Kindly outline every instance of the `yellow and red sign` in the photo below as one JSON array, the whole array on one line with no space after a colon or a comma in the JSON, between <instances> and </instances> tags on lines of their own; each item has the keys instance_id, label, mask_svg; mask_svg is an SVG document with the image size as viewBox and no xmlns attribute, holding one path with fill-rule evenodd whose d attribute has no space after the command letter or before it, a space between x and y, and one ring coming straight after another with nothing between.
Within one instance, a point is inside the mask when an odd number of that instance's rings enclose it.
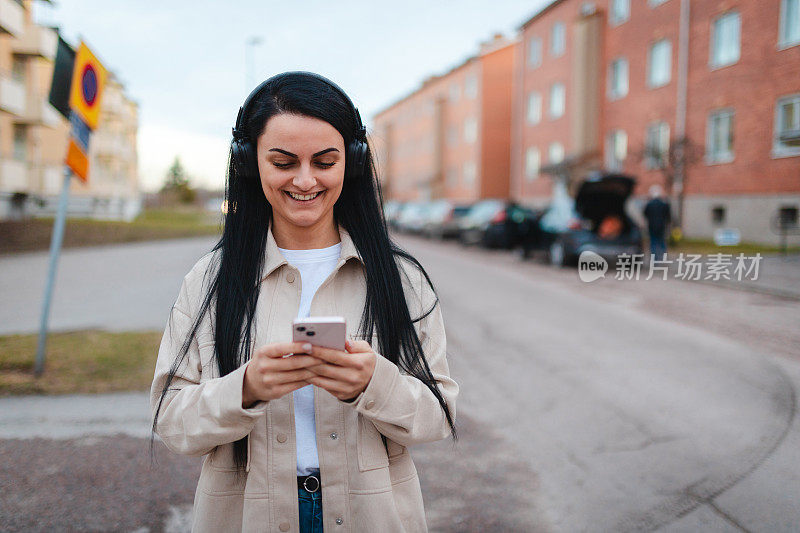
<instances>
[{"instance_id":1,"label":"yellow and red sign","mask_svg":"<svg viewBox=\"0 0 800 533\"><path fill-rule=\"evenodd\" d=\"M76 54L70 94L70 107L80 117L90 130L95 130L100 112L100 103L107 74L106 70L85 44L81 42Z\"/></svg>"},{"instance_id":2,"label":"yellow and red sign","mask_svg":"<svg viewBox=\"0 0 800 533\"><path fill-rule=\"evenodd\" d=\"M86 182L88 181L88 149L91 132L97 125L100 112L100 105L107 74L106 70L86 45L82 41L75 56L69 100L71 130L67 154L65 162L79 178Z\"/></svg>"}]
</instances>

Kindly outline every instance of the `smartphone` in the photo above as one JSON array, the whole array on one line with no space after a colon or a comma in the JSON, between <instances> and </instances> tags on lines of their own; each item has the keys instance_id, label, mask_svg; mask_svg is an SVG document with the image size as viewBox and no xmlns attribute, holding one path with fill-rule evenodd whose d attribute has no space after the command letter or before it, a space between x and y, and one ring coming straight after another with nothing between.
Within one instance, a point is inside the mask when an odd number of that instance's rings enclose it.
<instances>
[{"instance_id":1,"label":"smartphone","mask_svg":"<svg viewBox=\"0 0 800 533\"><path fill-rule=\"evenodd\" d=\"M345 351L346 329L345 317L335 316L323 317L318 316L294 319L293 323L293 342L308 342L316 346L330 348Z\"/></svg>"}]
</instances>

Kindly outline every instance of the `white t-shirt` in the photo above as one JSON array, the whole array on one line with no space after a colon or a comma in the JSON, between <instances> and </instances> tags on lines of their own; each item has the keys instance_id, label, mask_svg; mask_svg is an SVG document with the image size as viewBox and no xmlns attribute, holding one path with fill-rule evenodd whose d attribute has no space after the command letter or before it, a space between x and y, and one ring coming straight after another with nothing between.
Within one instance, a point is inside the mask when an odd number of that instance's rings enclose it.
<instances>
[{"instance_id":1,"label":"white t-shirt","mask_svg":"<svg viewBox=\"0 0 800 533\"><path fill-rule=\"evenodd\" d=\"M313 297L319 287L334 270L340 256L341 242L327 248L298 250L278 248L281 253L288 262L299 270L301 279L301 296L297 318L308 317ZM297 455L297 475L308 475L314 473L319 473L319 462L316 441L316 430L314 406L314 394L313 385L308 385L293 392Z\"/></svg>"}]
</instances>

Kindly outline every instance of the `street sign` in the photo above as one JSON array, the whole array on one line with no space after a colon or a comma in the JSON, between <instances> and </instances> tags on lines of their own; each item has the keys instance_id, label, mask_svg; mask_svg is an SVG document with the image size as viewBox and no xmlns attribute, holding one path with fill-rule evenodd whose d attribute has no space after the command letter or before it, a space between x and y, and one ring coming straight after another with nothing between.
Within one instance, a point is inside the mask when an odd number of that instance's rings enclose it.
<instances>
[{"instance_id":1,"label":"street sign","mask_svg":"<svg viewBox=\"0 0 800 533\"><path fill-rule=\"evenodd\" d=\"M106 70L89 49L82 41L76 54L70 93L70 107L92 131L96 128L100 111L100 103L107 74Z\"/></svg>"},{"instance_id":2,"label":"street sign","mask_svg":"<svg viewBox=\"0 0 800 533\"><path fill-rule=\"evenodd\" d=\"M740 244L741 240L741 235L739 230L735 228L717 228L714 233L714 241L717 246L731 246Z\"/></svg>"}]
</instances>

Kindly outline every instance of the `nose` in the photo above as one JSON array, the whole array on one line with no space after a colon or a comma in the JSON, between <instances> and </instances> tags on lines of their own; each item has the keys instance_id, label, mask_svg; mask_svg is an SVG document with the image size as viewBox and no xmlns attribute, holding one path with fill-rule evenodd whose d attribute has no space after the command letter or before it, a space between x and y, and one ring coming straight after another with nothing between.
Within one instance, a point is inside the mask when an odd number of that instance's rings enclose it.
<instances>
[{"instance_id":1,"label":"nose","mask_svg":"<svg viewBox=\"0 0 800 533\"><path fill-rule=\"evenodd\" d=\"M303 191L312 189L316 182L316 178L312 174L312 169L310 164L301 163L298 173L294 177L292 182L294 186Z\"/></svg>"}]
</instances>

